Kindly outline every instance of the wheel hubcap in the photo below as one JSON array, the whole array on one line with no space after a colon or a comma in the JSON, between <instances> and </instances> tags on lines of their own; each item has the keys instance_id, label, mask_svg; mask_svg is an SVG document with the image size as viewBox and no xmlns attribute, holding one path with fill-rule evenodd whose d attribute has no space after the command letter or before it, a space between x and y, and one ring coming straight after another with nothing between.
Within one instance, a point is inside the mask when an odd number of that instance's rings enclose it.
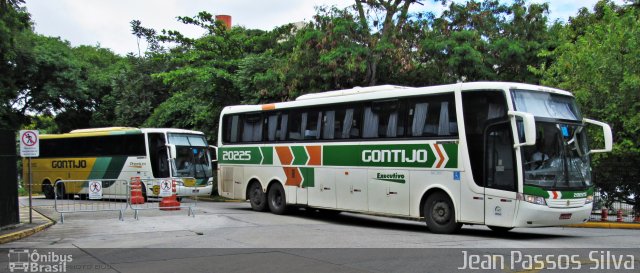
<instances>
[{"instance_id":1,"label":"wheel hubcap","mask_svg":"<svg viewBox=\"0 0 640 273\"><path fill-rule=\"evenodd\" d=\"M449 209L448 205L444 202L436 202L433 207L432 214L432 216L435 222L439 224L443 224L448 222L450 217L449 216Z\"/></svg>"}]
</instances>

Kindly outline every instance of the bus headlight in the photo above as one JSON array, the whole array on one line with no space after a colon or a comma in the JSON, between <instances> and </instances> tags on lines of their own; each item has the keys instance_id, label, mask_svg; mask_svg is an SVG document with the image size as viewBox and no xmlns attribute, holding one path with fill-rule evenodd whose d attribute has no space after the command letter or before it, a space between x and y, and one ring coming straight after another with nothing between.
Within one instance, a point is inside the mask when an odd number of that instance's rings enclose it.
<instances>
[{"instance_id":1,"label":"bus headlight","mask_svg":"<svg viewBox=\"0 0 640 273\"><path fill-rule=\"evenodd\" d=\"M540 205L546 205L546 201L545 201L544 197L530 195L524 194L518 194L517 197L518 200L524 201L535 204Z\"/></svg>"},{"instance_id":2,"label":"bus headlight","mask_svg":"<svg viewBox=\"0 0 640 273\"><path fill-rule=\"evenodd\" d=\"M176 183L177 186L179 186L183 187L184 186L184 182L181 180L177 180Z\"/></svg>"},{"instance_id":3,"label":"bus headlight","mask_svg":"<svg viewBox=\"0 0 640 273\"><path fill-rule=\"evenodd\" d=\"M586 204L589 204L593 202L593 197L594 196L590 195L586 197Z\"/></svg>"}]
</instances>

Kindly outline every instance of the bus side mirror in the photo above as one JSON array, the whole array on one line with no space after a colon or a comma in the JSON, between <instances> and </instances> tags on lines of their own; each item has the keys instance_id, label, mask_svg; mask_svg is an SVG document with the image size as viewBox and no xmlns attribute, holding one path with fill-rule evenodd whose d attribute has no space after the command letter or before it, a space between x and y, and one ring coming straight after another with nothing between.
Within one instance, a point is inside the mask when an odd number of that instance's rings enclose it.
<instances>
[{"instance_id":1,"label":"bus side mirror","mask_svg":"<svg viewBox=\"0 0 640 273\"><path fill-rule=\"evenodd\" d=\"M167 144L167 146L169 149L169 158L171 159L175 159L177 156L177 150L175 145L173 144Z\"/></svg>"},{"instance_id":2,"label":"bus side mirror","mask_svg":"<svg viewBox=\"0 0 640 273\"><path fill-rule=\"evenodd\" d=\"M585 118L583 120L584 123L596 125L602 127L603 131L604 140L605 148L603 149L598 149L590 150L589 154L590 153L594 153L611 152L613 144L611 127L608 124L598 121Z\"/></svg>"},{"instance_id":3,"label":"bus side mirror","mask_svg":"<svg viewBox=\"0 0 640 273\"><path fill-rule=\"evenodd\" d=\"M535 120L533 115L529 113L516 111L509 111L508 114L511 117L518 117L522 118L522 123L523 125L525 142L519 143L514 144L514 148L525 146L530 146L535 145L536 139L536 133Z\"/></svg>"},{"instance_id":4,"label":"bus side mirror","mask_svg":"<svg viewBox=\"0 0 640 273\"><path fill-rule=\"evenodd\" d=\"M218 161L217 158L217 148L216 146L210 145L208 148L210 154L211 160L212 163L216 163Z\"/></svg>"}]
</instances>

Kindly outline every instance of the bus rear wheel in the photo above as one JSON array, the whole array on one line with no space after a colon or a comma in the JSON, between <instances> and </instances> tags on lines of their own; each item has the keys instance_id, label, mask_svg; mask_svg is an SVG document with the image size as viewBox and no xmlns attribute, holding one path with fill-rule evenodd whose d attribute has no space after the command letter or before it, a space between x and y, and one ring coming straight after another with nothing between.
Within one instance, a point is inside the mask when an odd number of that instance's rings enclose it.
<instances>
[{"instance_id":1,"label":"bus rear wheel","mask_svg":"<svg viewBox=\"0 0 640 273\"><path fill-rule=\"evenodd\" d=\"M269 188L267 196L267 200L269 208L272 213L276 214L281 215L286 213L286 203L285 192L282 186L278 181Z\"/></svg>"},{"instance_id":2,"label":"bus rear wheel","mask_svg":"<svg viewBox=\"0 0 640 273\"><path fill-rule=\"evenodd\" d=\"M457 232L461 227L463 225L456 222L455 211L452 201L444 192L438 192L430 195L427 199L424 205L424 213L426 224L431 232L441 234L447 234Z\"/></svg>"},{"instance_id":3,"label":"bus rear wheel","mask_svg":"<svg viewBox=\"0 0 640 273\"><path fill-rule=\"evenodd\" d=\"M50 199L54 199L55 197L55 192L53 187L49 181L47 180L48 181L44 181L42 187L42 191L45 196L45 198Z\"/></svg>"},{"instance_id":4,"label":"bus rear wheel","mask_svg":"<svg viewBox=\"0 0 640 273\"><path fill-rule=\"evenodd\" d=\"M262 188L259 182L252 182L249 188L249 198L251 206L254 211L258 211L261 212L266 211L269 207L268 208L267 196L262 189Z\"/></svg>"}]
</instances>

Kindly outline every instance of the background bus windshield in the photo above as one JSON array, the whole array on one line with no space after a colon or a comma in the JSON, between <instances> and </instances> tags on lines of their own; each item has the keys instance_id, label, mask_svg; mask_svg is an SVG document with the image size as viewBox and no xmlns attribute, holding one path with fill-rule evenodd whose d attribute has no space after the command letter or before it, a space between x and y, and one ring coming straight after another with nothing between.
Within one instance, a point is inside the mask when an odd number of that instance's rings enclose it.
<instances>
[{"instance_id":1,"label":"background bus windshield","mask_svg":"<svg viewBox=\"0 0 640 273\"><path fill-rule=\"evenodd\" d=\"M207 150L207 143L203 136L198 135L178 134L169 134L169 143L176 145L176 157L173 165L175 177L183 177L206 178L212 176L212 171L210 163L210 159Z\"/></svg>"}]
</instances>

